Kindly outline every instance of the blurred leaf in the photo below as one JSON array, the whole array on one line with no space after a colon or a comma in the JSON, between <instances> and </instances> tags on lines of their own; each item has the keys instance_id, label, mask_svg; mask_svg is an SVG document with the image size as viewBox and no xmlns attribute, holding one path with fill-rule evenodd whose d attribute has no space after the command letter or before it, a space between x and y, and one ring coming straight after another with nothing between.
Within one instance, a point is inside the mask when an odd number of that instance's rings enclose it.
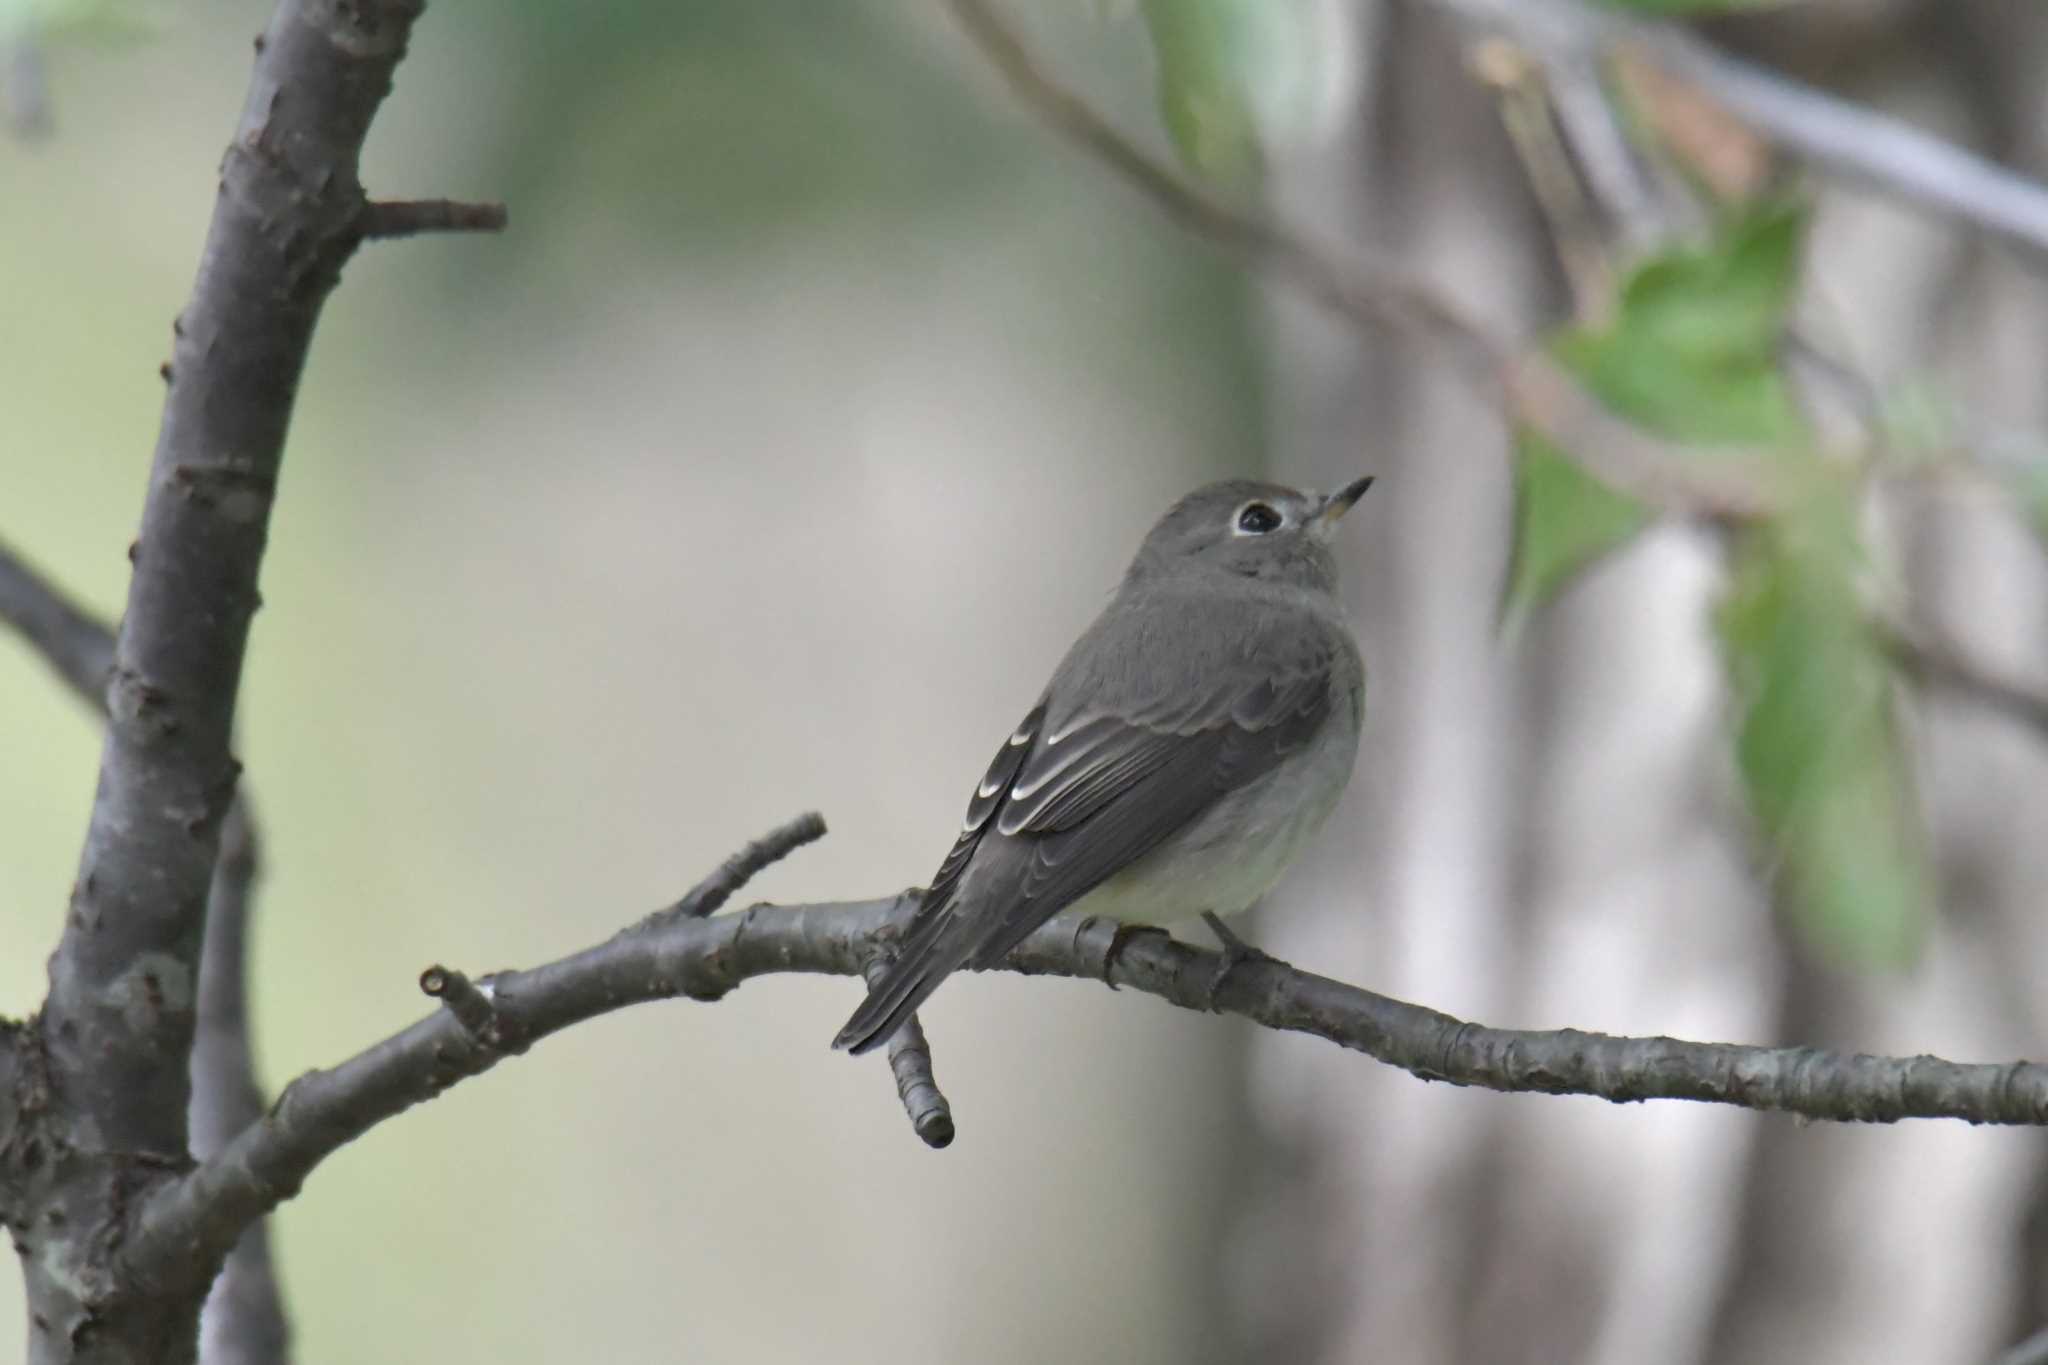
<instances>
[{"instance_id":1,"label":"blurred leaf","mask_svg":"<svg viewBox=\"0 0 2048 1365\"><path fill-rule=\"evenodd\" d=\"M1929 877L1907 762L1893 721L1891 665L1856 593L1855 575L1861 563L1853 490L1843 487L1748 533L1738 542L1732 581L1719 613L1720 639L1738 710L1736 757L1751 812L1778 865L1777 882L1795 927L1814 948L1845 965L1901 967L1913 960L1926 934Z\"/></svg>"},{"instance_id":2,"label":"blurred leaf","mask_svg":"<svg viewBox=\"0 0 2048 1365\"><path fill-rule=\"evenodd\" d=\"M1577 574L1628 540L1652 518L1649 508L1599 482L1538 434L1525 431L1518 436L1516 453L1515 522L1509 586L1503 605L1503 619L1511 622L1549 601Z\"/></svg>"},{"instance_id":3,"label":"blurred leaf","mask_svg":"<svg viewBox=\"0 0 2048 1365\"><path fill-rule=\"evenodd\" d=\"M1805 212L1789 202L1762 205L1726 225L1711 244L1662 254L1640 265L1621 289L1613 322L1603 328L1567 330L1555 343L1555 352L1608 406L1667 437L1698 443L1797 444L1803 425L1779 367L1779 343L1797 287Z\"/></svg>"},{"instance_id":4,"label":"blurred leaf","mask_svg":"<svg viewBox=\"0 0 2048 1365\"><path fill-rule=\"evenodd\" d=\"M0 0L0 36L23 34L45 39L64 39L115 44L157 37L164 27L164 15L155 0Z\"/></svg>"},{"instance_id":5,"label":"blurred leaf","mask_svg":"<svg viewBox=\"0 0 2048 1365\"><path fill-rule=\"evenodd\" d=\"M1245 184L1256 178L1260 163L1258 128L1250 85L1261 9L1273 0L1143 0L1143 16L1155 50L1158 69L1157 94L1162 121L1180 156L1196 172L1227 183Z\"/></svg>"},{"instance_id":6,"label":"blurred leaf","mask_svg":"<svg viewBox=\"0 0 2048 1365\"><path fill-rule=\"evenodd\" d=\"M1777 446L1793 459L1804 453L1804 426L1779 367L1779 342L1797 285L1804 214L1795 206L1771 203L1729 222L1710 244L1671 251L1644 262L1620 289L1613 320L1604 327L1569 329L1553 341L1553 353L1600 401L1650 430L1680 442ZM1564 451L1524 434L1517 448L1515 541L1503 619L1511 622L1555 596L1580 570L1633 535L1652 517L1649 509L1588 475Z\"/></svg>"}]
</instances>

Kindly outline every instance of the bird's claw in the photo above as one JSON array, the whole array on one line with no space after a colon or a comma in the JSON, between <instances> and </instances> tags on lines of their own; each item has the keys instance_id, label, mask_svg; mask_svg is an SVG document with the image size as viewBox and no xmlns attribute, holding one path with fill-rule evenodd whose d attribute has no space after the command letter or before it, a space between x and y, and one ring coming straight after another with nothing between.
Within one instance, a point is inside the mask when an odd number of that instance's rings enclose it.
<instances>
[{"instance_id":1,"label":"bird's claw","mask_svg":"<svg viewBox=\"0 0 2048 1365\"><path fill-rule=\"evenodd\" d=\"M1221 944L1221 960L1207 987L1205 1009L1214 1013L1218 995L1232 973L1244 964L1260 961L1279 963L1279 959L1249 944L1228 927L1214 912L1204 911L1201 917Z\"/></svg>"},{"instance_id":2,"label":"bird's claw","mask_svg":"<svg viewBox=\"0 0 2048 1365\"><path fill-rule=\"evenodd\" d=\"M1122 953L1131 940L1144 935L1159 935L1171 938L1170 932L1162 927L1140 923L1120 923L1113 930L1111 940L1103 958L1100 973L1101 981L1112 990L1119 990L1113 978L1114 970Z\"/></svg>"}]
</instances>

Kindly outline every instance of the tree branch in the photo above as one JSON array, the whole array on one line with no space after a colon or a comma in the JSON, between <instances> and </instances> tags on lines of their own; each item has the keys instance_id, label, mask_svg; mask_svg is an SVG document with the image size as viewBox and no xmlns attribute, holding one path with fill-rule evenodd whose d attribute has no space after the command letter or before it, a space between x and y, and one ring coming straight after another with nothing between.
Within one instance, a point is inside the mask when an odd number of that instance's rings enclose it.
<instances>
[{"instance_id":1,"label":"tree branch","mask_svg":"<svg viewBox=\"0 0 2048 1365\"><path fill-rule=\"evenodd\" d=\"M1106 980L1187 1008L1234 1013L1265 1026L1324 1038L1425 1078L1504 1091L1591 1095L1621 1103L1657 1098L1698 1100L1840 1121L1886 1122L1944 1116L1976 1123L2048 1125L2048 1069L2025 1062L1965 1065L1930 1057L1847 1056L1815 1050L1608 1036L1571 1029L1539 1031L1488 1028L1267 960L1242 961L1218 984L1219 955L1152 934L1117 943L1111 925L1061 916L1030 937L1004 965L1020 973ZM675 919L626 932L554 963L486 978L497 1038L480 1039L450 1010L439 1010L330 1070L308 1072L289 1085L269 1113L195 1170L149 1195L123 1253L130 1272L149 1282L176 1284L230 1245L246 1225L292 1195L322 1160L375 1126L563 1028L628 1005L677 997L713 1001L755 976L791 972L859 975L901 932L905 896L866 901L782 907L761 905L724 917Z\"/></svg>"},{"instance_id":2,"label":"tree branch","mask_svg":"<svg viewBox=\"0 0 2048 1365\"><path fill-rule=\"evenodd\" d=\"M16 137L26 140L48 135L54 123L50 100L47 67L42 46L26 20L20 20L11 33L0 33L0 125Z\"/></svg>"},{"instance_id":3,"label":"tree branch","mask_svg":"<svg viewBox=\"0 0 2048 1365\"><path fill-rule=\"evenodd\" d=\"M1877 623L1884 645L1898 665L1924 685L1940 687L1966 695L2048 737L2048 688L1996 667L1951 636L1907 620L1902 612L1881 617Z\"/></svg>"},{"instance_id":4,"label":"tree branch","mask_svg":"<svg viewBox=\"0 0 2048 1365\"><path fill-rule=\"evenodd\" d=\"M1506 33L1552 56L1581 60L1623 46L1706 93L1750 127L1827 173L1918 208L1988 232L2035 252L2048 250L2048 189L1961 147L1907 124L1729 55L1680 27L1641 20L1576 0L1428 0L1482 30Z\"/></svg>"},{"instance_id":5,"label":"tree branch","mask_svg":"<svg viewBox=\"0 0 2048 1365\"><path fill-rule=\"evenodd\" d=\"M254 885L260 871L259 844L247 793L240 793L226 820L210 889L198 990L198 1010L190 1070L192 1093L190 1116L192 1155L200 1161L216 1155L234 1135L261 1118L266 1103L255 1076L247 995L247 935ZM201 1316L201 1359L208 1365L282 1365L289 1357L290 1332L264 1220L258 1219L243 1231L210 1291Z\"/></svg>"},{"instance_id":6,"label":"tree branch","mask_svg":"<svg viewBox=\"0 0 2048 1365\"><path fill-rule=\"evenodd\" d=\"M1340 258L1290 226L1224 200L1183 177L1138 145L1081 97L1055 80L987 0L948 0L960 26L1024 104L1058 132L1108 166L1187 229L1236 252L1286 278L1335 313L1356 322L1408 333L1439 349L1466 380L1495 395L1514 351L1455 305L1390 262Z\"/></svg>"},{"instance_id":7,"label":"tree branch","mask_svg":"<svg viewBox=\"0 0 2048 1365\"><path fill-rule=\"evenodd\" d=\"M1494 335L1445 297L1391 265L1336 252L1253 208L1229 203L1177 174L1125 135L1085 101L1052 78L987 0L948 0L962 28L1024 103L1053 128L1137 187L1180 225L1290 282L1335 315L1370 331L1387 326L1413 337L1445 358L1455 373L1518 424L1541 434L1612 486L1657 507L1687 514L1741 519L1768 513L1783 500L1783 461L1762 450L1679 448L1608 410L1542 349Z\"/></svg>"},{"instance_id":8,"label":"tree branch","mask_svg":"<svg viewBox=\"0 0 2048 1365\"><path fill-rule=\"evenodd\" d=\"M281 0L262 37L241 122L222 162L218 194L192 297L176 323L167 392L125 610L106 688L108 721L91 819L34 1041L38 1085L17 1120L35 1133L6 1153L5 1187L23 1217L15 1222L32 1323L29 1357L36 1361L190 1361L203 1291L238 1237L229 1237L175 1278L189 1293L164 1294L119 1273L111 1252L144 1192L189 1165L191 1067L208 907L246 900L246 891L213 876L238 772L229 740L287 423L320 308L359 241L366 200L358 176L360 150L424 0Z\"/></svg>"},{"instance_id":9,"label":"tree branch","mask_svg":"<svg viewBox=\"0 0 2048 1365\"><path fill-rule=\"evenodd\" d=\"M1582 166L1605 165L1605 175L1585 174L1582 186L1640 247L1656 247L1681 234L1696 216L1688 206L1668 202L1629 153L1625 131L1605 97L1584 71L1583 53L1551 54L1538 58L1548 77L1525 77L1524 84L1544 84L1561 111L1568 101L1577 113L1559 120L1567 146ZM1953 638L1914 624L1900 611L1877 611L1875 623L1895 663L1923 684L1970 696L2048 736L2048 689L1998 669ZM1788 333L1788 361L1802 363L1793 388L1812 406L1810 388L1822 382L1842 392L1865 424L1873 427L1879 399L1862 377L1795 331ZM1549 173L1532 164L1532 178Z\"/></svg>"},{"instance_id":10,"label":"tree branch","mask_svg":"<svg viewBox=\"0 0 2048 1365\"><path fill-rule=\"evenodd\" d=\"M6 545L0 542L0 621L19 632L66 684L97 709L104 711L106 686L113 659L112 632L26 564Z\"/></svg>"},{"instance_id":11,"label":"tree branch","mask_svg":"<svg viewBox=\"0 0 2048 1365\"><path fill-rule=\"evenodd\" d=\"M2048 1328L2042 1328L1998 1356L1993 1365L2048 1365Z\"/></svg>"},{"instance_id":12,"label":"tree branch","mask_svg":"<svg viewBox=\"0 0 2048 1365\"><path fill-rule=\"evenodd\" d=\"M957 1134L949 1102L936 1083L930 1046L919 1018L913 1014L888 1043L887 1056L900 1101L918 1137L929 1146L937 1150L949 1146ZM885 953L872 956L862 974L871 989L879 982L889 963Z\"/></svg>"},{"instance_id":13,"label":"tree branch","mask_svg":"<svg viewBox=\"0 0 2048 1365\"><path fill-rule=\"evenodd\" d=\"M245 790L228 813L209 888L190 1076L190 1136L194 1156L204 1160L261 1115L265 1103L254 1072L247 1004L246 941L253 887L260 866L259 843ZM0 621L17 629L82 699L104 714L107 676L114 650L113 633L0 544ZM201 1321L202 1357L211 1365L279 1365L288 1359L289 1333L265 1225L260 1220L245 1231L211 1290ZM13 1114L14 1088L0 1076L0 1120ZM0 1127L0 1151L9 1146ZM11 1047L12 1032L0 1034Z\"/></svg>"},{"instance_id":14,"label":"tree branch","mask_svg":"<svg viewBox=\"0 0 2048 1365\"><path fill-rule=\"evenodd\" d=\"M475 203L443 199L398 201L371 201L363 206L358 227L363 240L393 239L435 232L500 232L507 226L507 210L502 203Z\"/></svg>"},{"instance_id":15,"label":"tree branch","mask_svg":"<svg viewBox=\"0 0 2048 1365\"><path fill-rule=\"evenodd\" d=\"M216 206L192 298L175 328L172 372L109 689L109 722L97 792L64 936L52 960L44 1024L58 1106L108 1149L171 1161L185 1160L194 992L209 880L238 772L228 746L269 516L293 399L321 306L356 244L364 196L356 174L363 140L422 0L372 0L346 5L283 0L263 39L241 125L224 159Z\"/></svg>"},{"instance_id":16,"label":"tree branch","mask_svg":"<svg viewBox=\"0 0 2048 1365\"><path fill-rule=\"evenodd\" d=\"M710 917L758 873L803 846L822 838L828 829L818 812L807 812L744 847L670 907L652 914L628 931L653 929L677 920Z\"/></svg>"}]
</instances>

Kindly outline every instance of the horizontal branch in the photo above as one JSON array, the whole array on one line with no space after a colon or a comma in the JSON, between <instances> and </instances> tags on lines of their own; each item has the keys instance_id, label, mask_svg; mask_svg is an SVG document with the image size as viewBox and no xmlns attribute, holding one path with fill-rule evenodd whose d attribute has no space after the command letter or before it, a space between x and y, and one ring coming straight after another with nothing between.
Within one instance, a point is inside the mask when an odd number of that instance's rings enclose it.
<instances>
[{"instance_id":1,"label":"horizontal branch","mask_svg":"<svg viewBox=\"0 0 2048 1365\"><path fill-rule=\"evenodd\" d=\"M1883 1122L1938 1116L1994 1124L2048 1125L2048 1069L2025 1062L1965 1065L1930 1057L1897 1058L1589 1033L1493 1029L1267 960L1241 961L1219 980L1219 954L1150 934L1119 942L1107 921L1059 917L1035 933L1006 960L1009 971L1109 981L1190 1009L1232 1012L1266 1027L1318 1036L1428 1079L1505 1091L1589 1095L1617 1102L1683 1098L1839 1121ZM150 1283L173 1284L206 1272L250 1222L292 1195L321 1161L377 1124L573 1024L637 1003L680 997L715 1001L752 977L789 972L859 976L902 930L908 897L748 910L716 918L678 918L637 929L545 966L485 978L495 1027L483 1038L443 1008L332 1069L299 1076L264 1117L189 1174L147 1197L124 1249L129 1270Z\"/></svg>"}]
</instances>

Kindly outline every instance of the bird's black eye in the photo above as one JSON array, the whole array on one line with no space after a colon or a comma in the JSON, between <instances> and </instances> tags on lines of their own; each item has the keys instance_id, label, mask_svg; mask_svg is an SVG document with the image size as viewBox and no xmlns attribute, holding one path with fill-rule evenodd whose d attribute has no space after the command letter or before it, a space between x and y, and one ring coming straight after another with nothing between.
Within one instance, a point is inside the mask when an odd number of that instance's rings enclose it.
<instances>
[{"instance_id":1,"label":"bird's black eye","mask_svg":"<svg viewBox=\"0 0 2048 1365\"><path fill-rule=\"evenodd\" d=\"M1282 523L1282 516L1268 504L1256 501L1246 505L1238 514L1236 525L1240 533L1254 535L1264 535L1278 528Z\"/></svg>"}]
</instances>

